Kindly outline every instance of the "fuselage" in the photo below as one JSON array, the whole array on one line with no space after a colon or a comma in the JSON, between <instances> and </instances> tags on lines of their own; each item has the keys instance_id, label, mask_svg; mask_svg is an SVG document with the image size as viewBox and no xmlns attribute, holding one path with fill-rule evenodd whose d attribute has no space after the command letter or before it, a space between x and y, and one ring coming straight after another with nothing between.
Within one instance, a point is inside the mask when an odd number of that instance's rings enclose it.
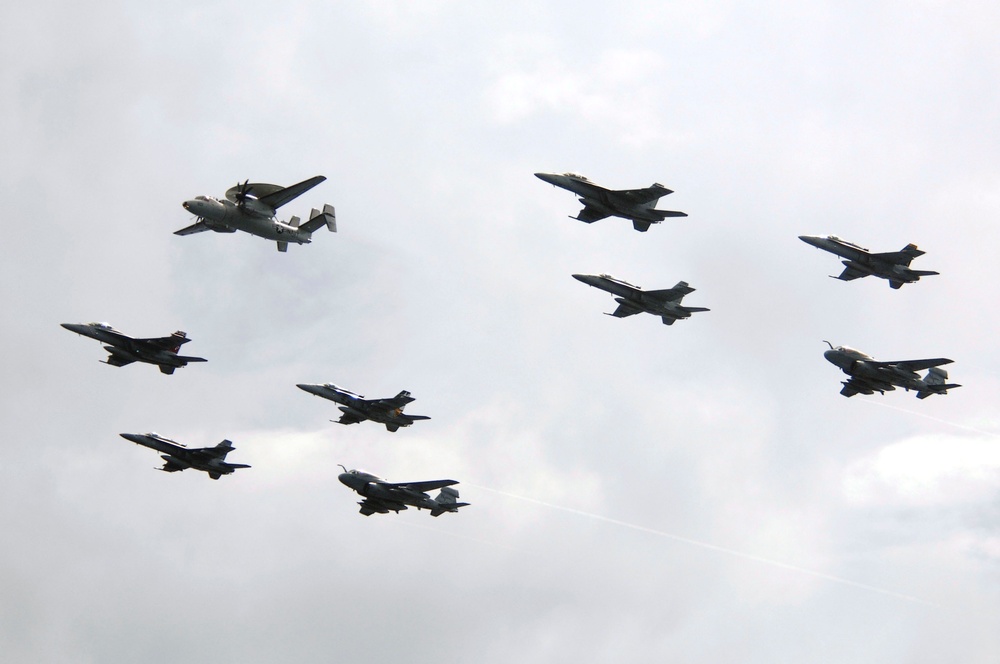
<instances>
[{"instance_id":1,"label":"fuselage","mask_svg":"<svg viewBox=\"0 0 1000 664\"><path fill-rule=\"evenodd\" d=\"M802 235L799 239L815 247L851 260L860 261L867 259L870 254L869 250L861 246L842 239L834 235L824 236L812 236Z\"/></svg>"},{"instance_id":2,"label":"fuselage","mask_svg":"<svg viewBox=\"0 0 1000 664\"><path fill-rule=\"evenodd\" d=\"M338 475L339 481L362 496L385 503L389 503L388 508L393 509L391 504L395 503L401 506L407 505L419 508L432 510L439 507L439 504L426 493L398 486L388 484L380 478L362 471L352 470Z\"/></svg>"},{"instance_id":3,"label":"fuselage","mask_svg":"<svg viewBox=\"0 0 1000 664\"><path fill-rule=\"evenodd\" d=\"M556 174L552 173L535 173L536 177L546 182L577 194L586 206L599 210L606 214L656 223L662 221L664 214L655 212L655 205L659 202L659 197L643 203L633 204L623 204L620 197L616 200L616 192L596 184L584 176L573 173ZM662 190L662 196L673 192L656 182L649 189L654 191Z\"/></svg>"},{"instance_id":4,"label":"fuselage","mask_svg":"<svg viewBox=\"0 0 1000 664\"><path fill-rule=\"evenodd\" d=\"M891 391L895 386L910 390L918 390L926 389L928 385L917 372L906 369L896 365L886 366L878 363L873 357L852 348L843 346L824 351L824 357L830 362L841 369L847 375L869 383L877 390Z\"/></svg>"},{"instance_id":5,"label":"fuselage","mask_svg":"<svg viewBox=\"0 0 1000 664\"><path fill-rule=\"evenodd\" d=\"M221 454L216 453L216 448L190 449L177 442L159 435L154 432L143 434L121 433L121 437L134 443L163 453L162 458L170 464L179 467L175 469L192 468L213 474L231 474L239 467L248 467L241 464L235 465L226 462L225 457L229 450L224 447L225 453Z\"/></svg>"},{"instance_id":6,"label":"fuselage","mask_svg":"<svg viewBox=\"0 0 1000 664\"><path fill-rule=\"evenodd\" d=\"M690 318L691 314L683 305L676 301L667 301L644 292L641 288L606 274L600 275L572 274L574 278L589 285L617 296L615 300L621 304L627 303L652 314L678 319Z\"/></svg>"},{"instance_id":7,"label":"fuselage","mask_svg":"<svg viewBox=\"0 0 1000 664\"><path fill-rule=\"evenodd\" d=\"M228 200L222 200L209 196L200 196L182 203L184 208L204 221L208 226L242 231L270 240L300 244L311 243L311 233L276 219L274 209L252 198L247 198L242 207Z\"/></svg>"},{"instance_id":8,"label":"fuselage","mask_svg":"<svg viewBox=\"0 0 1000 664\"><path fill-rule=\"evenodd\" d=\"M365 400L361 395L357 395L332 384L296 384L299 388L305 391L340 404L339 410L348 415L361 419L366 419L383 424L401 426L410 426L414 420L414 416L406 415L403 411L403 405L391 406L377 403L382 400ZM411 397L404 400L404 402L414 401Z\"/></svg>"},{"instance_id":9,"label":"fuselage","mask_svg":"<svg viewBox=\"0 0 1000 664\"><path fill-rule=\"evenodd\" d=\"M898 288L904 283L913 283L919 281L922 276L937 275L937 272L912 270L909 266L912 259L923 254L914 244L909 245L899 252L873 253L868 249L840 238L834 235L824 236L809 236L803 235L798 238L815 247L843 258L842 264L849 268L839 279L849 280L861 276L874 276L889 280L893 288Z\"/></svg>"},{"instance_id":10,"label":"fuselage","mask_svg":"<svg viewBox=\"0 0 1000 664\"><path fill-rule=\"evenodd\" d=\"M84 324L60 324L66 329L76 333L99 341L108 345L103 347L111 354L131 360L160 365L166 365L176 367L184 367L188 362L177 355L181 345L186 339L179 336L177 346L168 350L154 347L147 343L130 337L106 323L95 323Z\"/></svg>"}]
</instances>

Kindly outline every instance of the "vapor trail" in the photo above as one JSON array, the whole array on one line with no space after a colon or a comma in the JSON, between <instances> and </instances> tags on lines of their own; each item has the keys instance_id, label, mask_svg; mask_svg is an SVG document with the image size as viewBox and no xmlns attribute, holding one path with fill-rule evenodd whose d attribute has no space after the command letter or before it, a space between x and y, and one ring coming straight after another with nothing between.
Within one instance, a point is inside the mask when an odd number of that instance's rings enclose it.
<instances>
[{"instance_id":1,"label":"vapor trail","mask_svg":"<svg viewBox=\"0 0 1000 664\"><path fill-rule=\"evenodd\" d=\"M771 566L808 575L837 583L923 605L943 608L939 604L913 596L900 593L814 570L751 554L650 528L587 512L546 502L540 500L465 482L465 485L519 500L586 517L614 525L661 537L686 544Z\"/></svg>"},{"instance_id":2,"label":"vapor trail","mask_svg":"<svg viewBox=\"0 0 1000 664\"><path fill-rule=\"evenodd\" d=\"M862 402L894 410L921 417L957 428L962 429L976 433L1000 438L1000 434L983 430L949 421L919 412L906 409L884 403L878 400L873 400L861 399Z\"/></svg>"}]
</instances>

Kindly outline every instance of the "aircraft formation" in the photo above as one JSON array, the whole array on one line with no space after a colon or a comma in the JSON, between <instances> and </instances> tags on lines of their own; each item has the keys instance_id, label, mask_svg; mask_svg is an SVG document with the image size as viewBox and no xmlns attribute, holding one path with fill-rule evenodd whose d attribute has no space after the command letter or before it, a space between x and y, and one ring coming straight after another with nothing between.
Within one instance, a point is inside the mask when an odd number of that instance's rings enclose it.
<instances>
[{"instance_id":1,"label":"aircraft formation","mask_svg":"<svg viewBox=\"0 0 1000 664\"><path fill-rule=\"evenodd\" d=\"M320 174L288 187L245 181L229 189L223 199L202 195L183 202L183 207L197 217L195 223L174 233L181 236L207 231L234 233L239 230L277 243L278 252L286 252L289 243L309 244L315 232L325 226L331 232L337 232L335 208L326 203L321 211L313 207L306 224L293 215L287 223L277 219L277 210L327 179ZM823 356L847 375L841 393L844 397L903 389L915 391L918 399L944 393L961 385L948 383L948 373L940 367L953 361L946 358L894 361L881 361L852 348L826 342L830 347ZM575 193L584 207L573 219L589 224L613 216L631 220L635 231L643 232L667 218L687 217L686 212L659 210L655 207L660 198L673 192L659 183L640 189L612 190L595 184L582 175L538 172L538 179ZM429 511L433 517L465 507L452 479L392 483L366 472L342 467L339 481L362 497L359 512L365 516L405 510L409 507ZM62 323L65 329L101 342L109 355L105 363L119 368L136 362L156 365L166 375L193 362L205 362L205 358L179 355L180 347L191 340L182 330L165 337L133 338L104 323ZM844 270L836 279L848 281L872 275L887 280L893 290L939 272L910 269L911 260L925 254L912 243L897 252L875 253L835 236L802 236L802 241L843 258ZM667 326L709 308L682 305L683 298L696 290L683 280L671 288L646 290L606 274L572 274L578 281L611 294L618 306L609 315L620 319L644 312L659 317ZM430 417L405 413L404 408L415 399L405 389L393 397L370 399L331 383L299 383L297 388L338 404L339 419L330 421L345 425L369 421L384 425L390 433ZM159 470L172 473L190 469L204 471L214 480L250 465L226 462L227 455L235 449L228 439L213 447L193 448L155 433L121 433L122 438L161 453L164 464ZM433 499L427 492L440 490Z\"/></svg>"}]
</instances>

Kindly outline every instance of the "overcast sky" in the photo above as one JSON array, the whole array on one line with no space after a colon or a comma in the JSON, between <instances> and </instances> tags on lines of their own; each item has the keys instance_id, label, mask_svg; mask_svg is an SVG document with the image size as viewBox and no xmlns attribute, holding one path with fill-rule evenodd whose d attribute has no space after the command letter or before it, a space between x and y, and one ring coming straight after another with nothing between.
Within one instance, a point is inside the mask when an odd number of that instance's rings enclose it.
<instances>
[{"instance_id":1,"label":"overcast sky","mask_svg":"<svg viewBox=\"0 0 1000 664\"><path fill-rule=\"evenodd\" d=\"M0 182L7 233L3 251L2 455L0 462L0 659L12 662L624 662L997 662L1000 658L1000 355L997 349L1000 228L1000 8L985 2L772 3L554 2L75 3L42 1L0 7ZM193 221L180 203L198 194L221 195L239 180L292 184L320 173L329 180L281 210L283 218L331 203L340 229L280 255L272 243L244 234L171 235ZM947 356L955 391L921 401L904 391L844 399L839 370L823 360L824 338L888 360ZM676 191L659 205L690 214L637 233L621 218L582 225L574 196L532 177L536 171L576 171L615 189L661 183ZM435 519L423 511L361 517L354 494L337 482L338 462L396 481L455 478L467 509ZM830 232L882 252L914 242L927 252L913 266L942 273L893 292L883 280L835 281L841 265L796 237ZM149 365L110 368L98 343L68 334L58 323L100 320L138 337L188 331L187 353L209 359L166 377ZM687 304L712 309L667 328L651 315L614 319L612 297L570 278L604 271L649 289L691 283ZM331 381L373 398L412 391L411 412L433 418L393 434L376 424L336 425L336 406L295 389L295 383ZM254 466L215 482L201 472L160 473L158 456L117 436L153 430L196 447L234 440L230 461Z\"/></svg>"}]
</instances>

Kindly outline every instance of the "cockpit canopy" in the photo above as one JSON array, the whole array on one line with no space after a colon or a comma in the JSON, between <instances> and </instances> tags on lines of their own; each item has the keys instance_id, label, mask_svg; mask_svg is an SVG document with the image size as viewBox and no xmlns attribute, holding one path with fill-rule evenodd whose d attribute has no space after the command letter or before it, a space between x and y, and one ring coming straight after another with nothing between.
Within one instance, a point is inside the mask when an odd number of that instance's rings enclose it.
<instances>
[{"instance_id":1,"label":"cockpit canopy","mask_svg":"<svg viewBox=\"0 0 1000 664\"><path fill-rule=\"evenodd\" d=\"M89 326L109 331L117 331L109 323L105 322L92 322L87 325Z\"/></svg>"},{"instance_id":2,"label":"cockpit canopy","mask_svg":"<svg viewBox=\"0 0 1000 664\"><path fill-rule=\"evenodd\" d=\"M845 245L867 252L870 250L859 245L843 239L838 236L834 235L828 235L827 239L838 242Z\"/></svg>"},{"instance_id":3,"label":"cockpit canopy","mask_svg":"<svg viewBox=\"0 0 1000 664\"><path fill-rule=\"evenodd\" d=\"M638 289L639 287L632 284L621 279L615 277L609 274L604 273L599 275L602 278L633 288Z\"/></svg>"},{"instance_id":4,"label":"cockpit canopy","mask_svg":"<svg viewBox=\"0 0 1000 664\"><path fill-rule=\"evenodd\" d=\"M384 481L383 479L365 471L356 469L348 470L347 474L358 477L367 481Z\"/></svg>"},{"instance_id":5,"label":"cockpit canopy","mask_svg":"<svg viewBox=\"0 0 1000 664\"><path fill-rule=\"evenodd\" d=\"M359 398L364 398L364 396L350 391L335 384L333 382L324 384L324 387L335 391L340 393Z\"/></svg>"},{"instance_id":6,"label":"cockpit canopy","mask_svg":"<svg viewBox=\"0 0 1000 664\"><path fill-rule=\"evenodd\" d=\"M589 179L585 176L577 173L569 172L565 172L564 176L573 178L589 182Z\"/></svg>"},{"instance_id":7,"label":"cockpit canopy","mask_svg":"<svg viewBox=\"0 0 1000 664\"><path fill-rule=\"evenodd\" d=\"M844 346L838 346L835 350L842 352L851 357L858 359L870 360L874 358L860 351L850 347Z\"/></svg>"}]
</instances>

